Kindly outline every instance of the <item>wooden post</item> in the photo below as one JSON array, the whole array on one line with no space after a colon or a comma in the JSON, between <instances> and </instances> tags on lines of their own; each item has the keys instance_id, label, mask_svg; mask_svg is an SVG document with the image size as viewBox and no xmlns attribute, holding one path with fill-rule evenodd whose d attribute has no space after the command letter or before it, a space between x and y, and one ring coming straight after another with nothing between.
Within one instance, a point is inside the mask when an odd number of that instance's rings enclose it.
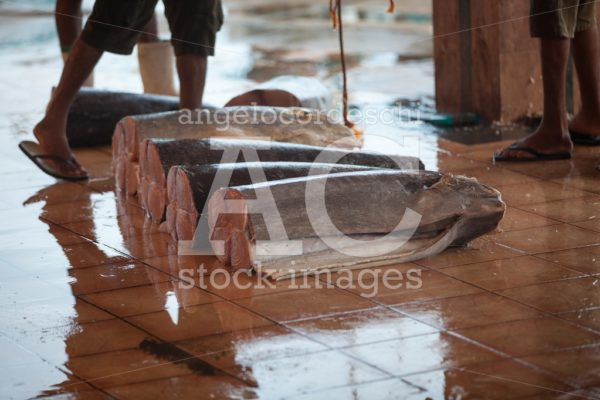
<instances>
[{"instance_id":1,"label":"wooden post","mask_svg":"<svg viewBox=\"0 0 600 400\"><path fill-rule=\"evenodd\" d=\"M433 0L434 40L434 52L436 72L436 101L439 112L450 112L473 111L479 113L486 121L513 121L523 116L542 113L542 88L538 41L529 36L529 2L524 0Z\"/></svg>"},{"instance_id":2,"label":"wooden post","mask_svg":"<svg viewBox=\"0 0 600 400\"><path fill-rule=\"evenodd\" d=\"M541 115L543 108L543 93L538 41L529 36L529 2L524 0L433 0L435 76L436 80L436 100L438 111L443 112L475 111L488 121L513 121L524 116ZM567 104L569 113L576 113L580 106L579 89L576 73L571 60L567 78ZM600 22L600 7L596 7L597 18Z\"/></svg>"}]
</instances>

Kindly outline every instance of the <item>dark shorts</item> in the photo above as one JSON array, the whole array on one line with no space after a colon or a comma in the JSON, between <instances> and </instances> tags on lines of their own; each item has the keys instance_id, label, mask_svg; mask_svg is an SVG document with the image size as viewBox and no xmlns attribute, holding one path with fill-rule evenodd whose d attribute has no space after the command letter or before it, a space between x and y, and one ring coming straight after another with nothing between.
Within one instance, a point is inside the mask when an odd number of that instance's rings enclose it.
<instances>
[{"instance_id":1,"label":"dark shorts","mask_svg":"<svg viewBox=\"0 0 600 400\"><path fill-rule=\"evenodd\" d=\"M596 25L595 6L595 1L587 0L531 0L531 6L530 28L532 37L549 38L573 38L576 32L587 30Z\"/></svg>"},{"instance_id":2,"label":"dark shorts","mask_svg":"<svg viewBox=\"0 0 600 400\"><path fill-rule=\"evenodd\" d=\"M140 35L152 17L158 0L96 0L93 10L81 34L81 39L87 44L100 50L120 54L131 54ZM163 0L165 8L165 14L171 30L171 40L176 56L188 54L208 56L214 54L216 35L223 22L223 14L220 0Z\"/></svg>"}]
</instances>

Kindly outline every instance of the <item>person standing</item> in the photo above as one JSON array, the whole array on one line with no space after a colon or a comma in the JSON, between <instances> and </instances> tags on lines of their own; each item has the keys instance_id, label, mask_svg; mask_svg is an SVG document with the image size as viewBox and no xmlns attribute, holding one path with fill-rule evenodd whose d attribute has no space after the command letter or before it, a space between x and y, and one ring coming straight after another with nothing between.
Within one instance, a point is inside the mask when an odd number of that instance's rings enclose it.
<instances>
[{"instance_id":1,"label":"person standing","mask_svg":"<svg viewBox=\"0 0 600 400\"><path fill-rule=\"evenodd\" d=\"M156 16L154 14L144 28L142 33L139 37L137 47L140 72L145 93L150 93L164 95L176 95L174 84L174 57L172 48L167 41L159 41ZM65 63L74 44L82 29L82 0L57 0L55 8L55 22L63 59ZM93 71L83 85L89 87L94 87L94 76Z\"/></svg>"},{"instance_id":2,"label":"person standing","mask_svg":"<svg viewBox=\"0 0 600 400\"><path fill-rule=\"evenodd\" d=\"M97 0L81 34L76 41L64 66L60 80L48 105L43 119L34 127L33 132L39 143L29 141L21 142L19 148L43 171L56 178L68 180L80 180L89 178L87 172L76 160L68 144L66 136L66 123L69 110L76 95L105 51L120 54L130 54L143 29L151 19L158 0L140 0L134 1L112 0ZM172 35L171 40L176 58L176 65L180 83L180 109L201 109L207 69L207 57L213 55L217 33L223 22L223 14L220 0L163 0L165 7L165 13Z\"/></svg>"},{"instance_id":3,"label":"person standing","mask_svg":"<svg viewBox=\"0 0 600 400\"><path fill-rule=\"evenodd\" d=\"M543 119L537 130L529 136L501 150L494 152L494 161L533 161L567 159L571 158L573 143L584 145L600 145L600 64L599 37L595 14L595 1L585 0L531 0L530 28L532 36L540 38L544 97ZM578 77L581 97L581 108L569 124L566 106L566 76L568 60L571 48Z\"/></svg>"}]
</instances>

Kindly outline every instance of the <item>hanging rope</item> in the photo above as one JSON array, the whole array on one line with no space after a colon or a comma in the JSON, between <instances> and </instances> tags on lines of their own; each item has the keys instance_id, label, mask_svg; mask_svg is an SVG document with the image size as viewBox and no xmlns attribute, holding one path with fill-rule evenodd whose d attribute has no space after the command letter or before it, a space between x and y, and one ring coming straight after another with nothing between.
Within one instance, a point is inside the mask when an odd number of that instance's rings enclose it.
<instances>
[{"instance_id":1,"label":"hanging rope","mask_svg":"<svg viewBox=\"0 0 600 400\"><path fill-rule=\"evenodd\" d=\"M348 119L348 98L347 75L346 63L344 46L343 31L342 8L341 0L329 0L329 12L332 22L333 30L337 29L339 42L341 65L342 69L343 87L342 91L343 99L343 117L344 123L348 128L353 128L354 124ZM394 0L389 0L389 5L387 11L389 13L393 13L395 8Z\"/></svg>"},{"instance_id":2,"label":"hanging rope","mask_svg":"<svg viewBox=\"0 0 600 400\"><path fill-rule=\"evenodd\" d=\"M389 0L389 5L387 11L389 13L393 13L395 9L395 7L394 0Z\"/></svg>"}]
</instances>

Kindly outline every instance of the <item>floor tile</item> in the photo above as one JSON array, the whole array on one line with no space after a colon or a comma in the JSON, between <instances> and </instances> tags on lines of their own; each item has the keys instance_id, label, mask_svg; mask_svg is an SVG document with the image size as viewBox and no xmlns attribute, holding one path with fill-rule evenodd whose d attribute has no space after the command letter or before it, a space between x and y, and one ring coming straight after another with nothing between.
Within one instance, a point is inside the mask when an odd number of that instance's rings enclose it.
<instances>
[{"instance_id":1,"label":"floor tile","mask_svg":"<svg viewBox=\"0 0 600 400\"><path fill-rule=\"evenodd\" d=\"M165 282L173 279L172 277L153 268L140 263L124 263L126 264L107 265L85 268L69 270L69 284L74 295L89 294L99 292L158 283Z\"/></svg>"},{"instance_id":2,"label":"floor tile","mask_svg":"<svg viewBox=\"0 0 600 400\"><path fill-rule=\"evenodd\" d=\"M43 361L39 360L34 363L9 368L0 370L0 398L5 399L27 399L39 396L46 397L57 395L61 395L65 398L77 399L82 398L94 400L98 399L102 400L107 398L94 392L90 386L71 376L63 372L57 368ZM36 379L31 379L32 375Z\"/></svg>"},{"instance_id":3,"label":"floor tile","mask_svg":"<svg viewBox=\"0 0 600 400\"><path fill-rule=\"evenodd\" d=\"M481 292L482 290L474 286L467 284L438 272L429 270L421 270L420 275L414 275L419 278L419 284L411 286L405 286L399 289L393 286L398 283L387 284L382 280L376 281L377 285L373 291L376 295L372 299L377 302L389 305L395 305L413 302L419 302L439 299L477 293ZM363 287L352 291L366 291Z\"/></svg>"},{"instance_id":4,"label":"floor tile","mask_svg":"<svg viewBox=\"0 0 600 400\"><path fill-rule=\"evenodd\" d=\"M560 318L566 319L571 321L575 323L595 330L600 332L600 308L594 308L596 309L581 310L560 314Z\"/></svg>"},{"instance_id":5,"label":"floor tile","mask_svg":"<svg viewBox=\"0 0 600 400\"><path fill-rule=\"evenodd\" d=\"M134 237L118 238L118 240L108 244L109 245L114 248L137 259L142 259L158 257L177 254L177 245L168 234L159 232L153 234L145 235L141 237Z\"/></svg>"},{"instance_id":6,"label":"floor tile","mask_svg":"<svg viewBox=\"0 0 600 400\"><path fill-rule=\"evenodd\" d=\"M600 177L600 172L595 167L597 163L597 156L580 160L580 169L577 169L564 176L558 177L552 181L560 184L574 188L598 194L600 194L600 188L598 185L598 180Z\"/></svg>"},{"instance_id":7,"label":"floor tile","mask_svg":"<svg viewBox=\"0 0 600 400\"><path fill-rule=\"evenodd\" d=\"M55 179L40 171L38 172L24 171L23 170L2 174L3 190L9 190L25 188L36 188L42 186L48 186L57 183Z\"/></svg>"},{"instance_id":8,"label":"floor tile","mask_svg":"<svg viewBox=\"0 0 600 400\"><path fill-rule=\"evenodd\" d=\"M498 356L491 352L452 335L443 332L399 339L376 343L351 347L343 349L344 353L385 371L394 376L403 376L445 367L455 367L489 361L497 360Z\"/></svg>"},{"instance_id":9,"label":"floor tile","mask_svg":"<svg viewBox=\"0 0 600 400\"><path fill-rule=\"evenodd\" d=\"M135 213L130 215L122 215L115 218L111 217L107 218L94 218L93 221L83 221L64 224L64 227L78 234L95 241L106 244L114 242L115 236L121 238L128 238L134 236L141 236L159 232L159 226L148 220L143 213Z\"/></svg>"},{"instance_id":10,"label":"floor tile","mask_svg":"<svg viewBox=\"0 0 600 400\"><path fill-rule=\"evenodd\" d=\"M521 206L567 199L571 199L588 196L588 193L567 187L556 183L545 181L532 182L520 183L496 187L502 194L502 199L511 207Z\"/></svg>"},{"instance_id":11,"label":"floor tile","mask_svg":"<svg viewBox=\"0 0 600 400\"><path fill-rule=\"evenodd\" d=\"M236 367L230 371L246 381L255 385L257 389L257 395L261 398L287 398L309 392L316 392L331 388L383 379L389 376L357 360L335 351L329 351L300 356L273 360L259 361L246 366L242 369Z\"/></svg>"},{"instance_id":12,"label":"floor tile","mask_svg":"<svg viewBox=\"0 0 600 400\"><path fill-rule=\"evenodd\" d=\"M571 269L579 271L588 274L596 274L600 273L600 246L585 246L561 251L537 254L536 257L565 266Z\"/></svg>"},{"instance_id":13,"label":"floor tile","mask_svg":"<svg viewBox=\"0 0 600 400\"><path fill-rule=\"evenodd\" d=\"M499 324L458 330L457 333L468 338L514 357L534 354L568 348L574 348L579 346L600 343L600 335L584 330L566 322L552 318L539 318L507 322Z\"/></svg>"},{"instance_id":14,"label":"floor tile","mask_svg":"<svg viewBox=\"0 0 600 400\"><path fill-rule=\"evenodd\" d=\"M156 335L160 339L171 342L236 331L264 327L273 323L236 305L226 302L217 302L219 303L206 304L181 308L174 311L169 310L135 316L127 318L130 323Z\"/></svg>"},{"instance_id":15,"label":"floor tile","mask_svg":"<svg viewBox=\"0 0 600 400\"><path fill-rule=\"evenodd\" d=\"M375 399L385 400L408 399L422 399L423 391L413 386L398 378L392 378L359 385L346 386L307 394L294 398L301 400L319 400L342 399L354 399L358 400Z\"/></svg>"},{"instance_id":16,"label":"floor tile","mask_svg":"<svg viewBox=\"0 0 600 400\"><path fill-rule=\"evenodd\" d=\"M73 357L109 352L126 349L135 348L146 338L148 334L120 320L113 319L84 324L75 324L51 328L35 329L22 329L11 336L12 340L56 366L61 366Z\"/></svg>"},{"instance_id":17,"label":"floor tile","mask_svg":"<svg viewBox=\"0 0 600 400\"><path fill-rule=\"evenodd\" d=\"M184 280L192 280L196 286L201 287L201 283L200 276L204 276L217 269L222 270L223 266L216 257L208 256L181 256L177 254L168 254L170 255L138 259L142 262L174 277ZM211 283L207 278L207 283Z\"/></svg>"},{"instance_id":18,"label":"floor tile","mask_svg":"<svg viewBox=\"0 0 600 400\"><path fill-rule=\"evenodd\" d=\"M217 399L236 398L257 398L255 394L255 389L251 388L228 376L206 376L186 375L188 376L176 377L108 388L107 392L120 399L139 399L152 398L158 395L162 398L171 398L184 400L189 399L196 399L213 398Z\"/></svg>"},{"instance_id":19,"label":"floor tile","mask_svg":"<svg viewBox=\"0 0 600 400\"><path fill-rule=\"evenodd\" d=\"M79 184L70 182L58 182L49 186L44 186L37 188L30 188L7 191L3 191L3 201L7 202L12 208L35 205L46 206L76 201L89 199L93 192L88 188Z\"/></svg>"},{"instance_id":20,"label":"floor tile","mask_svg":"<svg viewBox=\"0 0 600 400\"><path fill-rule=\"evenodd\" d=\"M566 280L516 288L499 291L499 293L503 295L541 310L551 313L567 312L600 306L600 280L595 277L571 279Z\"/></svg>"},{"instance_id":21,"label":"floor tile","mask_svg":"<svg viewBox=\"0 0 600 400\"><path fill-rule=\"evenodd\" d=\"M71 357L65 367L74 374L98 387L103 388L140 382L146 382L159 379L187 375L194 372L185 363L190 361L185 357L181 358L180 362L174 362L166 358L162 358L150 353L140 350L137 346L133 349L101 353L87 356Z\"/></svg>"},{"instance_id":22,"label":"floor tile","mask_svg":"<svg viewBox=\"0 0 600 400\"><path fill-rule=\"evenodd\" d=\"M345 312L363 309L374 308L375 304L368 300L338 289L298 289L296 290L245 299L236 300L236 303L270 319L280 322L296 320Z\"/></svg>"},{"instance_id":23,"label":"floor tile","mask_svg":"<svg viewBox=\"0 0 600 400\"><path fill-rule=\"evenodd\" d=\"M34 273L43 273L47 274L51 271L58 271L63 272L70 268L83 268L101 265L122 263L130 260L130 258L118 252L111 248L92 242L84 242L60 246L56 245L49 245L44 247L32 248L17 248L3 252L0 256L2 260L24 271Z\"/></svg>"},{"instance_id":24,"label":"floor tile","mask_svg":"<svg viewBox=\"0 0 600 400\"><path fill-rule=\"evenodd\" d=\"M538 162L532 163L518 163L506 164L506 168L530 176L546 180L553 180L553 182L567 186L584 189L570 184L570 182L577 179L581 176L587 176L594 167L594 160L590 158L574 158L570 160Z\"/></svg>"},{"instance_id":25,"label":"floor tile","mask_svg":"<svg viewBox=\"0 0 600 400\"><path fill-rule=\"evenodd\" d=\"M303 276L296 279L289 279L278 281L274 281L270 279L262 279L256 274L249 274L245 271L239 270L232 274L226 271L220 263L213 265L202 264L206 275L202 276L196 275L196 281L198 286L216 295L227 299L234 300L260 296L296 290L300 289L304 290L312 288L318 284L325 288L326 284L317 283L314 277L310 276ZM214 268L221 268L218 271Z\"/></svg>"},{"instance_id":26,"label":"floor tile","mask_svg":"<svg viewBox=\"0 0 600 400\"><path fill-rule=\"evenodd\" d=\"M39 331L46 330L51 330L55 328L67 326L71 327L83 324L113 319L115 317L102 310L79 299L65 297L46 299L37 301L23 302L0 307L0 319L4 322L0 326L0 330L9 335L19 336L19 332L35 330Z\"/></svg>"},{"instance_id":27,"label":"floor tile","mask_svg":"<svg viewBox=\"0 0 600 400\"><path fill-rule=\"evenodd\" d=\"M584 348L552 352L524 357L523 360L553 373L566 381L578 386L585 388L592 386L600 387L600 376L599 372L600 364L600 347L584 347Z\"/></svg>"},{"instance_id":28,"label":"floor tile","mask_svg":"<svg viewBox=\"0 0 600 400\"><path fill-rule=\"evenodd\" d=\"M561 200L523 206L519 207L524 210L544 217L563 222L583 222L600 217L600 196L591 196L573 199Z\"/></svg>"},{"instance_id":29,"label":"floor tile","mask_svg":"<svg viewBox=\"0 0 600 400\"><path fill-rule=\"evenodd\" d=\"M426 302L405 305L394 307L399 311L426 323L440 328L450 330L517 320L539 317L540 313L518 303L490 293L476 294Z\"/></svg>"},{"instance_id":30,"label":"floor tile","mask_svg":"<svg viewBox=\"0 0 600 400\"><path fill-rule=\"evenodd\" d=\"M582 274L552 262L543 260L532 256L525 256L508 259L500 260L465 265L443 269L443 273L488 290L498 290L541 283L545 282L582 276Z\"/></svg>"},{"instance_id":31,"label":"floor tile","mask_svg":"<svg viewBox=\"0 0 600 400\"><path fill-rule=\"evenodd\" d=\"M287 328L275 324L270 326L240 330L185 340L175 343L179 348L191 354L204 357L215 365L232 367L239 363L246 363L269 359L282 358L327 350L326 346L303 336Z\"/></svg>"},{"instance_id":32,"label":"floor tile","mask_svg":"<svg viewBox=\"0 0 600 400\"><path fill-rule=\"evenodd\" d=\"M8 253L17 250L21 251L26 250L37 251L40 249L51 247L66 246L77 244L90 242L88 240L66 229L54 224L45 224L40 221L41 226L24 229L20 229L0 228L0 252L1 250L0 259L6 251Z\"/></svg>"},{"instance_id":33,"label":"floor tile","mask_svg":"<svg viewBox=\"0 0 600 400\"><path fill-rule=\"evenodd\" d=\"M435 328L385 308L379 308L368 310L360 311L325 317L320 317L287 324L290 328L330 347L344 347L412 336L436 332Z\"/></svg>"},{"instance_id":34,"label":"floor tile","mask_svg":"<svg viewBox=\"0 0 600 400\"><path fill-rule=\"evenodd\" d=\"M510 232L506 232L495 235L495 239L498 243L530 254L547 252L583 246L595 244L600 244L600 234L595 233L567 224L562 224L545 227L527 229Z\"/></svg>"},{"instance_id":35,"label":"floor tile","mask_svg":"<svg viewBox=\"0 0 600 400\"><path fill-rule=\"evenodd\" d=\"M473 170L469 170L467 174L468 176L476 178L480 182L494 187L497 186L536 181L536 179L518 172L511 171L507 169L489 165L484 168Z\"/></svg>"},{"instance_id":36,"label":"floor tile","mask_svg":"<svg viewBox=\"0 0 600 400\"><path fill-rule=\"evenodd\" d=\"M88 199L75 201L67 203L62 203L44 206L40 217L57 224L62 224L90 220L97 217L104 218L117 216L117 206L115 202L114 194L110 193L99 194L95 193Z\"/></svg>"},{"instance_id":37,"label":"floor tile","mask_svg":"<svg viewBox=\"0 0 600 400\"><path fill-rule=\"evenodd\" d=\"M417 261L417 264L431 268L438 269L460 265L471 264L480 262L505 259L515 257L523 254L523 252L497 243L492 239L486 237L481 239L477 239L465 247L451 248L436 256Z\"/></svg>"},{"instance_id":38,"label":"floor tile","mask_svg":"<svg viewBox=\"0 0 600 400\"><path fill-rule=\"evenodd\" d=\"M433 399L456 398L495 399L500 400L526 397L535 395L546 396L559 394L573 390L569 386L554 379L547 375L510 360L501 360L453 369L443 369L404 378L411 384L428 389L422 393L420 399L429 398Z\"/></svg>"},{"instance_id":39,"label":"floor tile","mask_svg":"<svg viewBox=\"0 0 600 400\"><path fill-rule=\"evenodd\" d=\"M82 296L87 301L120 317L130 316L150 313L165 310L176 315L182 311L179 309L186 309L195 305L209 303L219 301L220 299L203 290L193 287L182 286L181 282L170 281L153 284L101 292ZM144 298L144 302L139 300Z\"/></svg>"},{"instance_id":40,"label":"floor tile","mask_svg":"<svg viewBox=\"0 0 600 400\"><path fill-rule=\"evenodd\" d=\"M512 207L508 207L504 216L496 232L505 232L537 227L541 227L559 224L559 221L551 219Z\"/></svg>"},{"instance_id":41,"label":"floor tile","mask_svg":"<svg viewBox=\"0 0 600 400\"><path fill-rule=\"evenodd\" d=\"M573 223L573 225L586 229L597 232L600 232L600 218L596 218L581 222L577 222Z\"/></svg>"},{"instance_id":42,"label":"floor tile","mask_svg":"<svg viewBox=\"0 0 600 400\"><path fill-rule=\"evenodd\" d=\"M74 149L74 153L78 160L79 161L84 164L90 164L102 162L111 161L111 156L105 152L95 147L93 148L80 148Z\"/></svg>"}]
</instances>

